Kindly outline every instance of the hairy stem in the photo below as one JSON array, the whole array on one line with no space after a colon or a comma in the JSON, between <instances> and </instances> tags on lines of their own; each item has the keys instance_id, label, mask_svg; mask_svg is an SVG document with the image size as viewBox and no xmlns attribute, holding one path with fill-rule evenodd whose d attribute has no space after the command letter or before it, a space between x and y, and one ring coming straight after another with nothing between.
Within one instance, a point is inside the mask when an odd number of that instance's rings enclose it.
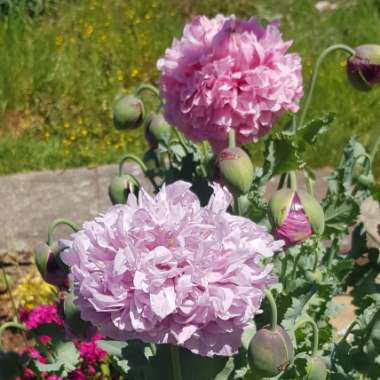
<instances>
[{"instance_id":1,"label":"hairy stem","mask_svg":"<svg viewBox=\"0 0 380 380\"><path fill-rule=\"evenodd\" d=\"M296 323L295 328L295 330L306 324L310 324L313 330L313 337L312 356L316 356L318 350L319 340L319 331L318 327L316 323L313 319L308 316L307 316Z\"/></svg>"},{"instance_id":2,"label":"hairy stem","mask_svg":"<svg viewBox=\"0 0 380 380\"><path fill-rule=\"evenodd\" d=\"M231 128L228 133L228 147L231 148L235 148L236 146L236 133L234 129L232 128Z\"/></svg>"},{"instance_id":3,"label":"hairy stem","mask_svg":"<svg viewBox=\"0 0 380 380\"><path fill-rule=\"evenodd\" d=\"M277 308L275 300L272 293L269 289L266 289L265 292L267 298L270 305L271 311L272 320L271 325L272 330L275 331L277 327Z\"/></svg>"},{"instance_id":4,"label":"hairy stem","mask_svg":"<svg viewBox=\"0 0 380 380\"><path fill-rule=\"evenodd\" d=\"M346 52L350 55L354 55L355 51L350 47L346 45L341 44L337 44L331 46L324 50L318 58L314 66L306 98L301 115L300 119L299 126L303 125L309 108L311 103L312 96L314 91L317 78L321 64L328 55L333 52L339 50Z\"/></svg>"},{"instance_id":5,"label":"hairy stem","mask_svg":"<svg viewBox=\"0 0 380 380\"><path fill-rule=\"evenodd\" d=\"M77 225L71 221L67 219L62 218L58 218L58 219L53 220L50 224L48 228L48 238L47 243L50 247L53 242L53 235L55 228L59 225L66 225L68 226L75 232L79 231L79 229Z\"/></svg>"}]
</instances>

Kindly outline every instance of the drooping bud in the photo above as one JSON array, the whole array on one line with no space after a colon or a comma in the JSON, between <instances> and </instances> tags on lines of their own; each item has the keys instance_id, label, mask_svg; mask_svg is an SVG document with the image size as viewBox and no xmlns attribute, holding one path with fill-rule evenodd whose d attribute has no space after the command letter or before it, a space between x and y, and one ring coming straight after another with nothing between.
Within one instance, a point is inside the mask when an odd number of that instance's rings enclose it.
<instances>
[{"instance_id":1,"label":"drooping bud","mask_svg":"<svg viewBox=\"0 0 380 380\"><path fill-rule=\"evenodd\" d=\"M157 148L159 142L163 143L168 144L171 137L172 132L172 128L170 124L166 122L165 117L161 114L151 113L145 125L145 136L148 142L151 149Z\"/></svg>"},{"instance_id":2,"label":"drooping bud","mask_svg":"<svg viewBox=\"0 0 380 380\"><path fill-rule=\"evenodd\" d=\"M60 288L65 287L67 284L68 269L65 265L61 260L60 257L61 250L57 243L54 243L51 248L45 243L40 243L36 249L35 256L35 262L38 270L45 281L50 284L56 286Z\"/></svg>"},{"instance_id":3,"label":"drooping bud","mask_svg":"<svg viewBox=\"0 0 380 380\"><path fill-rule=\"evenodd\" d=\"M300 190L294 191L290 189L281 189L274 194L269 206L270 217L273 228L273 232L276 238L284 240L287 247L307 239L313 234L322 234L324 230L324 214L322 208L315 198L305 191Z\"/></svg>"},{"instance_id":4,"label":"drooping bud","mask_svg":"<svg viewBox=\"0 0 380 380\"><path fill-rule=\"evenodd\" d=\"M93 325L86 321L82 320L79 308L75 304L75 296L72 291L65 293L63 303L63 315L64 327L68 336L77 337L75 338L81 339L88 340L96 334L97 330Z\"/></svg>"},{"instance_id":5,"label":"drooping bud","mask_svg":"<svg viewBox=\"0 0 380 380\"><path fill-rule=\"evenodd\" d=\"M374 86L380 83L380 45L372 44L366 44L360 46L355 49L356 53L347 59L347 69L348 77L353 86L359 90L368 91Z\"/></svg>"},{"instance_id":6,"label":"drooping bud","mask_svg":"<svg viewBox=\"0 0 380 380\"><path fill-rule=\"evenodd\" d=\"M320 357L316 356L312 356L307 358L306 373L306 380L325 380L327 377L328 371L327 373L327 368L325 363Z\"/></svg>"},{"instance_id":7,"label":"drooping bud","mask_svg":"<svg viewBox=\"0 0 380 380\"><path fill-rule=\"evenodd\" d=\"M139 189L139 184L135 177L127 174L123 174L123 175L115 177L112 181L109 187L109 196L111 200L112 204L122 204L126 203L128 197L131 192L137 194Z\"/></svg>"},{"instance_id":8,"label":"drooping bud","mask_svg":"<svg viewBox=\"0 0 380 380\"><path fill-rule=\"evenodd\" d=\"M115 128L120 130L137 128L142 122L144 117L144 107L142 101L134 96L127 95L123 95L116 99L113 105L113 114L114 124Z\"/></svg>"},{"instance_id":9,"label":"drooping bud","mask_svg":"<svg viewBox=\"0 0 380 380\"><path fill-rule=\"evenodd\" d=\"M264 327L257 332L251 341L249 353L250 365L256 375L264 377L271 377L276 376L282 372L292 363L294 356L294 349L290 338L286 331L280 327L278 325L274 331L269 327Z\"/></svg>"},{"instance_id":10,"label":"drooping bud","mask_svg":"<svg viewBox=\"0 0 380 380\"><path fill-rule=\"evenodd\" d=\"M242 149L238 147L228 148L221 151L218 156L218 163L221 175L228 185L231 185L233 189L245 194L249 191L253 180L254 172L252 161L246 152Z\"/></svg>"}]
</instances>

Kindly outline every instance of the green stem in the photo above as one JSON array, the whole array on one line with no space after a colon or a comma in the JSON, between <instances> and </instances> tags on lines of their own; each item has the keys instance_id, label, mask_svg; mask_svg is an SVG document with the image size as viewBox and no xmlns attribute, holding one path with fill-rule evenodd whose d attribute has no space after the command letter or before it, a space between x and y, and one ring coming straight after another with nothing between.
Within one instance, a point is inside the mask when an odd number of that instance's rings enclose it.
<instances>
[{"instance_id":1,"label":"green stem","mask_svg":"<svg viewBox=\"0 0 380 380\"><path fill-rule=\"evenodd\" d=\"M313 180L309 177L311 176L307 175L306 171L304 171L304 175L306 188L308 193L312 196L314 196L314 187Z\"/></svg>"},{"instance_id":2,"label":"green stem","mask_svg":"<svg viewBox=\"0 0 380 380\"><path fill-rule=\"evenodd\" d=\"M48 228L48 236L47 243L50 247L52 245L53 241L53 235L55 228L59 225L66 225L68 226L75 232L79 231L79 228L76 226L77 225L69 220L62 218L58 218L51 222Z\"/></svg>"},{"instance_id":3,"label":"green stem","mask_svg":"<svg viewBox=\"0 0 380 380\"><path fill-rule=\"evenodd\" d=\"M351 55L355 55L355 50L346 45L341 44L337 44L331 46L324 50L318 58L314 66L306 98L301 115L299 125L302 126L305 120L307 112L310 106L312 97L314 91L317 78L318 74L321 64L328 55L334 51L341 50Z\"/></svg>"},{"instance_id":4,"label":"green stem","mask_svg":"<svg viewBox=\"0 0 380 380\"><path fill-rule=\"evenodd\" d=\"M236 146L236 133L234 129L232 128L231 128L228 133L228 147L231 148L235 148Z\"/></svg>"},{"instance_id":5,"label":"green stem","mask_svg":"<svg viewBox=\"0 0 380 380\"><path fill-rule=\"evenodd\" d=\"M173 379L176 380L182 380L181 369L180 360L179 351L177 346L171 345L171 355L172 361Z\"/></svg>"},{"instance_id":6,"label":"green stem","mask_svg":"<svg viewBox=\"0 0 380 380\"><path fill-rule=\"evenodd\" d=\"M331 245L329 249L330 249L329 251L327 265L327 269L330 270L334 260L336 251L339 243L339 238L335 237L334 238Z\"/></svg>"},{"instance_id":7,"label":"green stem","mask_svg":"<svg viewBox=\"0 0 380 380\"><path fill-rule=\"evenodd\" d=\"M380 136L379 136L376 141L372 149L370 154L371 162L373 163L374 160L380 145Z\"/></svg>"},{"instance_id":8,"label":"green stem","mask_svg":"<svg viewBox=\"0 0 380 380\"><path fill-rule=\"evenodd\" d=\"M293 171L292 171L289 173L290 187L292 191L296 191L297 189L297 180L296 173Z\"/></svg>"},{"instance_id":9,"label":"green stem","mask_svg":"<svg viewBox=\"0 0 380 380\"><path fill-rule=\"evenodd\" d=\"M175 128L173 128L174 133L178 139L180 144L184 149L188 154L189 152L188 145L182 134Z\"/></svg>"},{"instance_id":10,"label":"green stem","mask_svg":"<svg viewBox=\"0 0 380 380\"><path fill-rule=\"evenodd\" d=\"M319 259L318 254L318 250L316 249L314 249L314 256L315 258L313 268L313 272L315 272L317 268Z\"/></svg>"},{"instance_id":11,"label":"green stem","mask_svg":"<svg viewBox=\"0 0 380 380\"><path fill-rule=\"evenodd\" d=\"M296 114L293 114L292 119L292 131L295 135L297 132L297 119Z\"/></svg>"},{"instance_id":12,"label":"green stem","mask_svg":"<svg viewBox=\"0 0 380 380\"><path fill-rule=\"evenodd\" d=\"M2 344L2 340L4 331L9 328L17 328L24 331L27 331L26 327L23 325L19 323L15 322L7 322L0 326L0 351L4 351Z\"/></svg>"},{"instance_id":13,"label":"green stem","mask_svg":"<svg viewBox=\"0 0 380 380\"><path fill-rule=\"evenodd\" d=\"M6 272L2 264L0 264L2 274L5 286L9 297L11 302L12 308L14 314L14 318L18 321L19 320L18 315L17 309L13 295L9 284ZM0 347L1 345L1 336L0 338Z\"/></svg>"},{"instance_id":14,"label":"green stem","mask_svg":"<svg viewBox=\"0 0 380 380\"><path fill-rule=\"evenodd\" d=\"M358 320L354 320L349 326L346 330L343 336L339 342L338 345L342 343L346 340L348 336L352 331L355 326L358 325L360 326L360 324Z\"/></svg>"},{"instance_id":15,"label":"green stem","mask_svg":"<svg viewBox=\"0 0 380 380\"><path fill-rule=\"evenodd\" d=\"M266 289L265 292L267 298L270 305L271 310L271 314L272 318L271 327L272 331L275 331L277 327L277 308L275 300L273 296L273 295L269 289Z\"/></svg>"},{"instance_id":16,"label":"green stem","mask_svg":"<svg viewBox=\"0 0 380 380\"><path fill-rule=\"evenodd\" d=\"M291 280L293 281L295 280L296 274L298 263L303 253L303 251L300 251L296 257L294 261L293 270L292 269Z\"/></svg>"},{"instance_id":17,"label":"green stem","mask_svg":"<svg viewBox=\"0 0 380 380\"><path fill-rule=\"evenodd\" d=\"M296 323L294 331L295 330L308 323L310 324L313 330L313 337L312 356L316 356L318 350L319 340L319 331L318 327L316 323L313 319L308 316L307 317L303 319Z\"/></svg>"},{"instance_id":18,"label":"green stem","mask_svg":"<svg viewBox=\"0 0 380 380\"><path fill-rule=\"evenodd\" d=\"M280 282L282 283L284 282L287 270L288 258L289 257L285 254L283 259L282 261L280 277Z\"/></svg>"},{"instance_id":19,"label":"green stem","mask_svg":"<svg viewBox=\"0 0 380 380\"><path fill-rule=\"evenodd\" d=\"M125 154L127 155L123 156L119 163L119 168L118 172L120 177L123 173L123 166L126 161L130 160L135 162L139 165L141 169L144 173L144 175L147 171L148 170L144 162L138 157L132 154Z\"/></svg>"}]
</instances>

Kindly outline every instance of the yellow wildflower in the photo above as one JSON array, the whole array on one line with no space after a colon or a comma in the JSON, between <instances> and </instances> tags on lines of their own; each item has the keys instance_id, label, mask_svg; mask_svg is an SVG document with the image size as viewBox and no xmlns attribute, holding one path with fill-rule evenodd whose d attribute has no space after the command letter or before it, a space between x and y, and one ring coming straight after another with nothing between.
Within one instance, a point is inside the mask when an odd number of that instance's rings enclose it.
<instances>
[{"instance_id":1,"label":"yellow wildflower","mask_svg":"<svg viewBox=\"0 0 380 380\"><path fill-rule=\"evenodd\" d=\"M92 24L86 23L85 26L84 36L87 38L91 37L94 32L94 26Z\"/></svg>"},{"instance_id":2,"label":"yellow wildflower","mask_svg":"<svg viewBox=\"0 0 380 380\"><path fill-rule=\"evenodd\" d=\"M23 279L12 293L17 308L23 307L27 309L31 309L36 306L41 304L52 303L57 301L57 295L55 287L45 282L37 271L36 267L34 265L27 275L22 277Z\"/></svg>"},{"instance_id":3,"label":"yellow wildflower","mask_svg":"<svg viewBox=\"0 0 380 380\"><path fill-rule=\"evenodd\" d=\"M62 46L63 42L63 38L62 35L57 35L55 38L55 44L57 48L58 46L58 48Z\"/></svg>"},{"instance_id":4,"label":"yellow wildflower","mask_svg":"<svg viewBox=\"0 0 380 380\"><path fill-rule=\"evenodd\" d=\"M64 122L63 126L65 129L69 129L70 128L70 124L68 122Z\"/></svg>"},{"instance_id":5,"label":"yellow wildflower","mask_svg":"<svg viewBox=\"0 0 380 380\"><path fill-rule=\"evenodd\" d=\"M342 67L346 67L347 65L347 60L341 60L340 63L341 68Z\"/></svg>"},{"instance_id":6,"label":"yellow wildflower","mask_svg":"<svg viewBox=\"0 0 380 380\"><path fill-rule=\"evenodd\" d=\"M140 71L136 68L132 68L130 74L132 78L136 78L138 76L139 72Z\"/></svg>"}]
</instances>

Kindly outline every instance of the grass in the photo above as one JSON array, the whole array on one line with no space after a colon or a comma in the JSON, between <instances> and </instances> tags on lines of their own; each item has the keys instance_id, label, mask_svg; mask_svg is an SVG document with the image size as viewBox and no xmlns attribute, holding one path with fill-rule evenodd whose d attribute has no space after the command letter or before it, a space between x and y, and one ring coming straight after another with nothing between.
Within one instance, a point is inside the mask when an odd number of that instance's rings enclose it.
<instances>
[{"instance_id":1,"label":"grass","mask_svg":"<svg viewBox=\"0 0 380 380\"><path fill-rule=\"evenodd\" d=\"M125 134L113 129L110 107L114 97L120 91L129 91L142 82L157 83L158 77L155 62L170 44L173 36L179 37L185 22L196 14L214 15L219 12L227 14L234 13L243 17L255 15L264 21L280 16L285 39L294 39L292 50L300 52L303 58L305 85L309 79L313 62L323 49L334 43L343 43L354 46L364 43L380 43L380 0L340 0L338 10L318 13L312 0L160 0L113 0L64 1L55 9L32 18L17 10L0 21L0 170L0 174L48 168L61 168L114 162L125 151L141 154L145 146L142 131L138 130ZM337 119L327 136L312 150L307 153L307 159L316 167L334 164L340 155L342 146L352 134L356 134L364 144L370 145L380 133L380 108L378 104L380 88L365 94L352 89L346 80L344 54L336 53L328 58L322 68L309 116L314 117L334 110L337 114ZM376 162L376 172L380 174L380 156Z\"/></svg>"}]
</instances>

